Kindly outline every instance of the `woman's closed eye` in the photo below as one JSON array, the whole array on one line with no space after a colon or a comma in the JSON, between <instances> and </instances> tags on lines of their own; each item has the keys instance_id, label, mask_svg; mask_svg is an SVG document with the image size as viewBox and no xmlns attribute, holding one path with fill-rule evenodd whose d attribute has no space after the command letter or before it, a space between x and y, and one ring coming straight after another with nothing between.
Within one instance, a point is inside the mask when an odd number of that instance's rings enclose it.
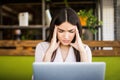
<instances>
[{"instance_id":1,"label":"woman's closed eye","mask_svg":"<svg viewBox=\"0 0 120 80\"><path fill-rule=\"evenodd\" d=\"M74 33L76 31L74 30L69 30L70 33Z\"/></svg>"},{"instance_id":2,"label":"woman's closed eye","mask_svg":"<svg viewBox=\"0 0 120 80\"><path fill-rule=\"evenodd\" d=\"M72 30L65 30L70 33L74 33L75 31L75 29L70 29ZM66 31L58 28L58 32L61 33L62 33Z\"/></svg>"},{"instance_id":3,"label":"woman's closed eye","mask_svg":"<svg viewBox=\"0 0 120 80\"><path fill-rule=\"evenodd\" d=\"M60 30L60 29L57 31L61 33L65 31L64 30Z\"/></svg>"}]
</instances>

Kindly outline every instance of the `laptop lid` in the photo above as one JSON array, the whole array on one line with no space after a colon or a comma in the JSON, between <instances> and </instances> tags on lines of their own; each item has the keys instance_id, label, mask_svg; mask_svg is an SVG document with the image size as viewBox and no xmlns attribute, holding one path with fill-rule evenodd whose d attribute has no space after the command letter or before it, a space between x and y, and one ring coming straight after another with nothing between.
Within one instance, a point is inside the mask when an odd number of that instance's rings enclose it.
<instances>
[{"instance_id":1,"label":"laptop lid","mask_svg":"<svg viewBox=\"0 0 120 80\"><path fill-rule=\"evenodd\" d=\"M68 62L63 63L57 62L59 63L53 62L54 63L48 62L34 62L33 64L33 68L34 80L104 80L105 74L105 63L103 62L94 62L88 63L82 62L68 63Z\"/></svg>"}]
</instances>

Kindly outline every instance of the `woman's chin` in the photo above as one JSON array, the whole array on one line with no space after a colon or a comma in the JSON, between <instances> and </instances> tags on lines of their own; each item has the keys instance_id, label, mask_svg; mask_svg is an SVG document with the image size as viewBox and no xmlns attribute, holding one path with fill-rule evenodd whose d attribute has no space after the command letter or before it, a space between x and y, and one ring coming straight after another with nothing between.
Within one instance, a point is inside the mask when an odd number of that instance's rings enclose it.
<instances>
[{"instance_id":1,"label":"woman's chin","mask_svg":"<svg viewBox=\"0 0 120 80\"><path fill-rule=\"evenodd\" d=\"M71 43L66 43L62 42L61 44L65 46L69 46L70 44Z\"/></svg>"}]
</instances>

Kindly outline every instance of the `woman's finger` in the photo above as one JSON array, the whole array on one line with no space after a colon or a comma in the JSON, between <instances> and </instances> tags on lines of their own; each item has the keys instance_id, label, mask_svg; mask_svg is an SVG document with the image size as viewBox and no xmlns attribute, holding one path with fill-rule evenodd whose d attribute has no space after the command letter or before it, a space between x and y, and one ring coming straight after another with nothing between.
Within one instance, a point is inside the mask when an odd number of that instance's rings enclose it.
<instances>
[{"instance_id":1,"label":"woman's finger","mask_svg":"<svg viewBox=\"0 0 120 80\"><path fill-rule=\"evenodd\" d=\"M56 39L57 35L56 37L57 31L57 27L55 26L53 34L53 39L56 40Z\"/></svg>"},{"instance_id":2,"label":"woman's finger","mask_svg":"<svg viewBox=\"0 0 120 80\"><path fill-rule=\"evenodd\" d=\"M76 26L76 39L79 41L81 41L81 38L79 34L80 34Z\"/></svg>"},{"instance_id":3,"label":"woman's finger","mask_svg":"<svg viewBox=\"0 0 120 80\"><path fill-rule=\"evenodd\" d=\"M78 37L79 32L78 31L77 26L76 28L76 36Z\"/></svg>"}]
</instances>

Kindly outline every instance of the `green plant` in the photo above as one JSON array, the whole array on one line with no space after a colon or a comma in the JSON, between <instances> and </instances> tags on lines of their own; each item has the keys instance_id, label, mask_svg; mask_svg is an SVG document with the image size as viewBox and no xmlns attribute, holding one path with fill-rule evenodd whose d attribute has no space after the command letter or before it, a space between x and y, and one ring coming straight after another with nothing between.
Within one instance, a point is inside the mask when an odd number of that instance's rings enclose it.
<instances>
[{"instance_id":1,"label":"green plant","mask_svg":"<svg viewBox=\"0 0 120 80\"><path fill-rule=\"evenodd\" d=\"M90 30L94 35L97 31L96 27L99 25L102 25L102 21L99 21L97 17L93 14L93 9L88 10L88 11L84 9L83 10L79 10L79 12L77 12L78 16L80 16L82 18L86 18L87 19L86 22L86 28L87 26L89 30Z\"/></svg>"},{"instance_id":2,"label":"green plant","mask_svg":"<svg viewBox=\"0 0 120 80\"><path fill-rule=\"evenodd\" d=\"M84 8L83 10L79 10L79 12L77 12L78 16L80 16L84 17L88 16L87 12Z\"/></svg>"}]
</instances>

